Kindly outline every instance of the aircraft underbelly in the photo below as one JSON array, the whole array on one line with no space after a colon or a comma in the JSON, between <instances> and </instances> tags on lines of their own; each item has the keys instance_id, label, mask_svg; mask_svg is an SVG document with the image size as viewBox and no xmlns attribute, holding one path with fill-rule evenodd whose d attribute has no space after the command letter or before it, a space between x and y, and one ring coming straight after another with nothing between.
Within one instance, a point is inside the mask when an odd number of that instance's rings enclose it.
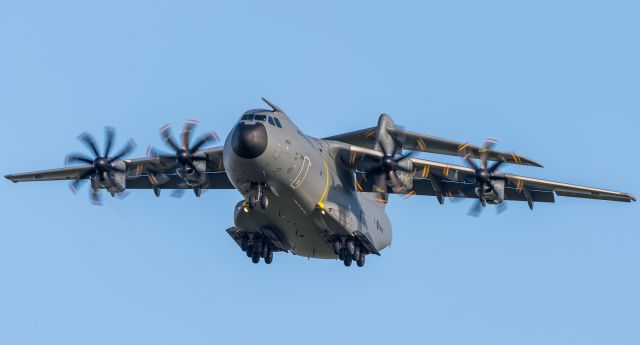
<instances>
[{"instance_id":1,"label":"aircraft underbelly","mask_svg":"<svg viewBox=\"0 0 640 345\"><path fill-rule=\"evenodd\" d=\"M249 232L259 232L265 229L273 231L287 250L296 255L317 258L336 258L328 241L327 232L314 222L314 215L305 211L291 198L283 198L279 197L272 199L271 205L267 210L253 209L246 213L242 208L241 202L236 210L235 225L241 230Z\"/></svg>"}]
</instances>

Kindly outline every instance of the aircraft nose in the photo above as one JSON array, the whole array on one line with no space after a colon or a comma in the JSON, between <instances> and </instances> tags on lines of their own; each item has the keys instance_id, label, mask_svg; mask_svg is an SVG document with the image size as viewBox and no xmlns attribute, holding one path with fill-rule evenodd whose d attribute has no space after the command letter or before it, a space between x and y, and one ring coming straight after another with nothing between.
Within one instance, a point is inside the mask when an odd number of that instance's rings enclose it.
<instances>
[{"instance_id":1,"label":"aircraft nose","mask_svg":"<svg viewBox=\"0 0 640 345\"><path fill-rule=\"evenodd\" d=\"M258 122L251 124L240 122L236 126L232 133L231 144L233 152L241 158L249 159L256 158L266 151L268 141L268 137L266 129L262 123Z\"/></svg>"}]
</instances>

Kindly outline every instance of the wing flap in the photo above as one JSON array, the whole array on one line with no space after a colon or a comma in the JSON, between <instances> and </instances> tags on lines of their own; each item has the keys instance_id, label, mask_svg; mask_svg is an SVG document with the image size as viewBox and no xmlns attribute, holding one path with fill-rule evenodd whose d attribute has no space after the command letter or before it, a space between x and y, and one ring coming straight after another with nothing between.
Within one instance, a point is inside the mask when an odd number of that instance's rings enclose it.
<instances>
[{"instance_id":1,"label":"wing flap","mask_svg":"<svg viewBox=\"0 0 640 345\"><path fill-rule=\"evenodd\" d=\"M232 185L225 172L208 172L207 175L208 183L203 186L203 189L234 189L234 186ZM153 187L147 175L143 175L127 179L127 189L152 189ZM174 174L166 175L168 178L167 182L160 185L160 189L191 189L192 187L188 185L178 176Z\"/></svg>"}]
</instances>

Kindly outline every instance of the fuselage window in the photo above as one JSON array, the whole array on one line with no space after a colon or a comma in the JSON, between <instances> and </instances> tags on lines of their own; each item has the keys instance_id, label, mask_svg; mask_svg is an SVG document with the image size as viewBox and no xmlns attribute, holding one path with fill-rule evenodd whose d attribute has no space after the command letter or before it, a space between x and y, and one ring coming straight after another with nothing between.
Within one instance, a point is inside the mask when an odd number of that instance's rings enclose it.
<instances>
[{"instance_id":1,"label":"fuselage window","mask_svg":"<svg viewBox=\"0 0 640 345\"><path fill-rule=\"evenodd\" d=\"M247 114L242 116L241 120L246 121L252 121L254 117L254 115L252 114Z\"/></svg>"},{"instance_id":2,"label":"fuselage window","mask_svg":"<svg viewBox=\"0 0 640 345\"><path fill-rule=\"evenodd\" d=\"M273 119L270 115L268 118L268 123L274 126L275 126L275 124Z\"/></svg>"},{"instance_id":3,"label":"fuselage window","mask_svg":"<svg viewBox=\"0 0 640 345\"><path fill-rule=\"evenodd\" d=\"M278 118L275 117L273 118L275 122L277 127L282 128L282 126Z\"/></svg>"},{"instance_id":4,"label":"fuselage window","mask_svg":"<svg viewBox=\"0 0 640 345\"><path fill-rule=\"evenodd\" d=\"M262 122L266 121L267 117L266 115L257 115L256 113L255 118L255 120L258 121L264 121Z\"/></svg>"}]
</instances>

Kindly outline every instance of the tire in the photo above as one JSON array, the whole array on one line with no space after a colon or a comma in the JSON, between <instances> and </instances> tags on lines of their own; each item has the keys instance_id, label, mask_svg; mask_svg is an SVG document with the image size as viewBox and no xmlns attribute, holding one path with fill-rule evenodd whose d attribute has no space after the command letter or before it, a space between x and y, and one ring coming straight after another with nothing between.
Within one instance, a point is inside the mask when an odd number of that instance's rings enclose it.
<instances>
[{"instance_id":1,"label":"tire","mask_svg":"<svg viewBox=\"0 0 640 345\"><path fill-rule=\"evenodd\" d=\"M333 242L333 249L335 254L338 255L339 255L342 248L342 244L340 239L335 239Z\"/></svg>"},{"instance_id":2,"label":"tire","mask_svg":"<svg viewBox=\"0 0 640 345\"><path fill-rule=\"evenodd\" d=\"M347 256L346 258L345 256L344 262L343 260L345 266L347 267L351 266L352 262L353 261L351 256Z\"/></svg>"},{"instance_id":3,"label":"tire","mask_svg":"<svg viewBox=\"0 0 640 345\"><path fill-rule=\"evenodd\" d=\"M269 248L267 252L267 254L264 259L264 262L267 264L271 264L273 260L273 253L271 249Z\"/></svg>"},{"instance_id":4,"label":"tire","mask_svg":"<svg viewBox=\"0 0 640 345\"><path fill-rule=\"evenodd\" d=\"M253 246L249 245L248 247L247 245L246 253L247 257L252 257L253 255Z\"/></svg>"},{"instance_id":5,"label":"tire","mask_svg":"<svg viewBox=\"0 0 640 345\"><path fill-rule=\"evenodd\" d=\"M262 258L265 258L270 250L269 251L269 246L265 244L264 244L262 248L261 255Z\"/></svg>"},{"instance_id":6,"label":"tire","mask_svg":"<svg viewBox=\"0 0 640 345\"><path fill-rule=\"evenodd\" d=\"M358 245L354 249L354 253L352 257L354 261L356 261L360 258L361 252L361 251Z\"/></svg>"},{"instance_id":7,"label":"tire","mask_svg":"<svg viewBox=\"0 0 640 345\"><path fill-rule=\"evenodd\" d=\"M357 266L359 267L363 267L365 263L365 260L366 254L362 252L361 251L360 256L357 261Z\"/></svg>"},{"instance_id":8,"label":"tire","mask_svg":"<svg viewBox=\"0 0 640 345\"><path fill-rule=\"evenodd\" d=\"M254 253L252 257L252 262L255 264L259 263L260 259L260 255L259 257L258 253Z\"/></svg>"},{"instance_id":9,"label":"tire","mask_svg":"<svg viewBox=\"0 0 640 345\"><path fill-rule=\"evenodd\" d=\"M343 249L339 252L338 256L341 261L343 261L345 256L345 250Z\"/></svg>"},{"instance_id":10,"label":"tire","mask_svg":"<svg viewBox=\"0 0 640 345\"><path fill-rule=\"evenodd\" d=\"M260 198L260 204L261 208L266 210L269 206L269 197L268 195L263 193Z\"/></svg>"},{"instance_id":11,"label":"tire","mask_svg":"<svg viewBox=\"0 0 640 345\"><path fill-rule=\"evenodd\" d=\"M355 244L353 240L354 239L349 238L348 240L347 238L346 245L347 253L351 256L353 256L355 249Z\"/></svg>"}]
</instances>

